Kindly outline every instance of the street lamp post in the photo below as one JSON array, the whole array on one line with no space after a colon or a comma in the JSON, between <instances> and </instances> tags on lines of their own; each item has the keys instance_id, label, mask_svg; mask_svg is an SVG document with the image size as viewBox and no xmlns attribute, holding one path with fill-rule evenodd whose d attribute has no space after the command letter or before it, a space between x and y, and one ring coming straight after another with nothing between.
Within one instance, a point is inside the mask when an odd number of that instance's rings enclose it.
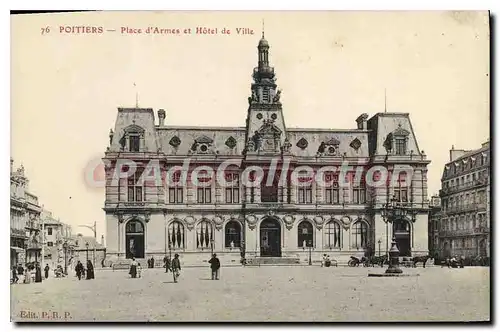
<instances>
[{"instance_id":1,"label":"street lamp post","mask_svg":"<svg viewBox=\"0 0 500 332\"><path fill-rule=\"evenodd\" d=\"M172 259L172 255L171 252L172 246L170 240L168 243L169 252L169 256L170 260Z\"/></svg>"},{"instance_id":2,"label":"street lamp post","mask_svg":"<svg viewBox=\"0 0 500 332\"><path fill-rule=\"evenodd\" d=\"M390 251L388 245L388 224L390 223L394 226L394 222L405 217L411 212L413 222L415 219L415 213L411 211L407 208L398 203L396 197L393 197L385 206L382 210L382 216L386 225L386 246L387 254L389 262L389 266L385 273L389 274L393 274L402 273L402 271L399 267L399 255L400 253L396 241L395 237L393 234ZM381 242L379 239L379 249Z\"/></svg>"},{"instance_id":3,"label":"street lamp post","mask_svg":"<svg viewBox=\"0 0 500 332\"><path fill-rule=\"evenodd\" d=\"M382 242L380 238L378 241L378 249L379 255L378 255L380 258L381 254L380 256L381 252L381 247L380 249L381 245L381 241Z\"/></svg>"},{"instance_id":4,"label":"street lamp post","mask_svg":"<svg viewBox=\"0 0 500 332\"><path fill-rule=\"evenodd\" d=\"M92 230L94 234L94 240L93 257L93 265L95 266L96 248L97 241L96 234L96 222L95 220L93 226L85 225L78 225L81 227L85 227ZM87 261L88 259L88 253L87 255ZM88 252L88 247L87 250Z\"/></svg>"},{"instance_id":5,"label":"street lamp post","mask_svg":"<svg viewBox=\"0 0 500 332\"><path fill-rule=\"evenodd\" d=\"M85 245L86 247L86 259L88 263L89 258L89 254L88 250L89 248L89 244L87 241Z\"/></svg>"},{"instance_id":6,"label":"street lamp post","mask_svg":"<svg viewBox=\"0 0 500 332\"><path fill-rule=\"evenodd\" d=\"M64 252L64 262L65 260L64 274L66 275L68 274L67 269L67 248L68 244L66 240L63 244Z\"/></svg>"},{"instance_id":7,"label":"street lamp post","mask_svg":"<svg viewBox=\"0 0 500 332\"><path fill-rule=\"evenodd\" d=\"M211 246L211 253L213 257L214 249L214 240L212 239L210 240Z\"/></svg>"},{"instance_id":8,"label":"street lamp post","mask_svg":"<svg viewBox=\"0 0 500 332\"><path fill-rule=\"evenodd\" d=\"M312 240L310 240L309 243L309 259L308 264L311 265L312 265L312 256L311 258L312 252Z\"/></svg>"}]
</instances>

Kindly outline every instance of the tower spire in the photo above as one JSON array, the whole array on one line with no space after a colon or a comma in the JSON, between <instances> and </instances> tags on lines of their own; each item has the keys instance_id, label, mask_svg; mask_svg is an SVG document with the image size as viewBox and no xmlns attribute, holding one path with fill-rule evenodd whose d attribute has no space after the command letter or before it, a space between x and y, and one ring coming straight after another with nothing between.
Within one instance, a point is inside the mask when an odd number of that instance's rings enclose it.
<instances>
[{"instance_id":1,"label":"tower spire","mask_svg":"<svg viewBox=\"0 0 500 332\"><path fill-rule=\"evenodd\" d=\"M265 23L263 18L262 20L262 39L266 38L265 37Z\"/></svg>"},{"instance_id":2,"label":"tower spire","mask_svg":"<svg viewBox=\"0 0 500 332\"><path fill-rule=\"evenodd\" d=\"M387 100L386 87L384 90L384 112L387 113Z\"/></svg>"},{"instance_id":3,"label":"tower spire","mask_svg":"<svg viewBox=\"0 0 500 332\"><path fill-rule=\"evenodd\" d=\"M137 108L139 107L138 102L138 93L135 81L133 84L136 90L136 108Z\"/></svg>"}]
</instances>

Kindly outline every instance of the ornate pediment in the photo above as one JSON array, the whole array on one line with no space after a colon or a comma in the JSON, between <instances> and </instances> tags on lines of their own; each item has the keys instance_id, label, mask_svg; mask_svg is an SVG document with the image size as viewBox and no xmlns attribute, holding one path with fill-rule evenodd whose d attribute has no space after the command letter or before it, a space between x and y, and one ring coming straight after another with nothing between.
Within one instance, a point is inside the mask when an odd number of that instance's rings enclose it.
<instances>
[{"instance_id":1,"label":"ornate pediment","mask_svg":"<svg viewBox=\"0 0 500 332\"><path fill-rule=\"evenodd\" d=\"M144 131L145 130L141 127L135 124L133 124L128 126L123 130L127 133L143 133Z\"/></svg>"},{"instance_id":2,"label":"ornate pediment","mask_svg":"<svg viewBox=\"0 0 500 332\"><path fill-rule=\"evenodd\" d=\"M264 120L264 124L260 128L258 131L259 134L264 135L280 135L282 131L275 125L273 120L269 119L270 120Z\"/></svg>"},{"instance_id":3,"label":"ornate pediment","mask_svg":"<svg viewBox=\"0 0 500 332\"><path fill-rule=\"evenodd\" d=\"M195 142L199 144L211 144L213 143L213 139L205 135L202 135L195 139Z\"/></svg>"},{"instance_id":4,"label":"ornate pediment","mask_svg":"<svg viewBox=\"0 0 500 332\"><path fill-rule=\"evenodd\" d=\"M340 142L337 138L333 137L335 138L332 138L325 142L325 146L326 145L338 146L340 143Z\"/></svg>"},{"instance_id":5,"label":"ornate pediment","mask_svg":"<svg viewBox=\"0 0 500 332\"><path fill-rule=\"evenodd\" d=\"M406 130L401 127L401 124L399 124L397 129L394 131L392 132L393 136L409 136L410 132Z\"/></svg>"}]
</instances>

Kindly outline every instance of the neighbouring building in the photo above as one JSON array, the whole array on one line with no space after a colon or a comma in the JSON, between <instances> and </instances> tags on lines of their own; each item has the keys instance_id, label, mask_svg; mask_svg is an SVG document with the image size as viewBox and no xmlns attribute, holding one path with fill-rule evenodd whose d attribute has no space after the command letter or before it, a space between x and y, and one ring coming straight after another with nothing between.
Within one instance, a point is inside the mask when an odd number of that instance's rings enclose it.
<instances>
[{"instance_id":1,"label":"neighbouring building","mask_svg":"<svg viewBox=\"0 0 500 332\"><path fill-rule=\"evenodd\" d=\"M106 249L103 242L99 242L92 236L84 236L79 232L76 237L73 238L73 243L74 245L73 250L74 251L72 264L73 263L79 260L84 264L88 260L92 261L96 267L101 267L106 254Z\"/></svg>"},{"instance_id":2,"label":"neighbouring building","mask_svg":"<svg viewBox=\"0 0 500 332\"><path fill-rule=\"evenodd\" d=\"M429 252L434 258L436 254L439 254L439 230L441 218L441 198L437 195L432 195L429 205L429 212L428 233L428 237L429 241L428 244L429 248Z\"/></svg>"},{"instance_id":3,"label":"neighbouring building","mask_svg":"<svg viewBox=\"0 0 500 332\"><path fill-rule=\"evenodd\" d=\"M381 242L384 254L390 247L390 239L394 237L403 256L428 254L428 227L429 205L427 193L427 166L430 162L419 146L408 113L379 112L370 118L365 112L353 120L354 128L346 129L291 128L286 126L280 91L277 87L275 72L269 61L269 43L262 37L258 44L258 66L254 68L245 126L235 127L172 126L166 122L166 112L162 109L157 111L158 123L152 108L118 108L114 130L110 131L110 143L103 159L106 165L106 184L104 208L107 227L106 237L107 256L111 261L133 257L144 258L179 253L186 264L205 261L213 249L225 264L239 262L240 258L285 257L307 262L309 252L315 260L326 254L335 259L345 261L352 255L361 256L368 250L375 251L376 243ZM413 217L400 217L390 225L385 223L381 212L392 197L412 210ZM193 178L206 179L211 170L231 161L222 178L231 183L229 187L212 180L209 186L195 186ZM146 185L140 180L151 161L158 164L163 178L168 176L168 181ZM359 177L353 170L343 174L334 170L321 173L319 169L325 166L339 167L345 163L363 171ZM184 172L171 170L184 164L189 158L190 164L186 178ZM383 186L368 186L365 177L369 174ZM302 171L304 167L311 167L321 178ZM133 160L137 166L132 168L122 164L122 160ZM243 183L245 172L257 185ZM196 177L191 171L201 165L204 169ZM120 172L130 173L127 177L114 181ZM411 177L399 172L400 167L411 171ZM325 124L334 127L335 123L332 116ZM320 185L316 178L327 181L327 186ZM292 181L294 172L298 174L297 181ZM339 184L344 181L348 182L347 188ZM383 170L388 170L386 182ZM388 181L397 175L396 181Z\"/></svg>"},{"instance_id":4,"label":"neighbouring building","mask_svg":"<svg viewBox=\"0 0 500 332\"><path fill-rule=\"evenodd\" d=\"M439 236L439 246L443 256L448 257L456 255L470 257L490 257L490 142L486 141L479 149L470 151L458 150L453 147L450 151L450 161L445 166L441 180L442 184L440 192L442 207Z\"/></svg>"},{"instance_id":5,"label":"neighbouring building","mask_svg":"<svg viewBox=\"0 0 500 332\"><path fill-rule=\"evenodd\" d=\"M71 261L72 255L72 249L74 246L72 235L72 229L70 225L61 222L59 218L54 217L52 212L44 209L42 213L42 218L44 230L44 264L49 264L49 266L55 267L58 265L64 266L66 259L67 265Z\"/></svg>"},{"instance_id":6,"label":"neighbouring building","mask_svg":"<svg viewBox=\"0 0 500 332\"><path fill-rule=\"evenodd\" d=\"M12 265L31 263L40 261L41 257L41 245L42 241L41 234L40 214L42 209L38 201L38 197L29 191L29 181L25 173L24 167L21 165L18 169L14 171L14 162L12 158L10 161L10 209L11 214L10 219L11 228L10 237L10 260Z\"/></svg>"}]
</instances>

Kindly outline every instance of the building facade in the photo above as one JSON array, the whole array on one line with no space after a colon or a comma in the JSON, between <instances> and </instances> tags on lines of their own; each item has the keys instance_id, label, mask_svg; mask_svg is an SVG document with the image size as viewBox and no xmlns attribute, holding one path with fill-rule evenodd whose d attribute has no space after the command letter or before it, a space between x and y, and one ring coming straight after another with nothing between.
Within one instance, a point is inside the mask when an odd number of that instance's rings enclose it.
<instances>
[{"instance_id":1,"label":"building facade","mask_svg":"<svg viewBox=\"0 0 500 332\"><path fill-rule=\"evenodd\" d=\"M11 214L10 221L11 226L10 239L10 255L11 265L33 263L41 260L41 253L42 247L40 215L42 209L38 201L38 197L29 191L29 181L22 165L18 169L14 171L14 162L11 158L10 163L10 210Z\"/></svg>"},{"instance_id":2,"label":"building facade","mask_svg":"<svg viewBox=\"0 0 500 332\"><path fill-rule=\"evenodd\" d=\"M368 249L374 251L377 242L381 241L384 254L390 247L390 239L394 236L403 255L428 254L428 229L427 166L430 161L419 147L408 113L378 113L370 118L365 113L356 118L354 129L328 129L292 128L285 126L285 117L273 67L269 64L269 44L263 37L258 44L258 65L254 69L248 104L246 124L242 127L186 127L166 125L166 112L160 108L155 121L155 112L149 108L118 108L114 131L110 130L110 144L103 159L106 166L106 190L104 207L107 229L107 256L111 261L133 257L144 258L180 252L184 262L202 262L214 250L225 264L239 261L241 257L290 257L305 261L309 255L318 260L324 253L339 260L346 260L352 255L361 256ZM413 218L402 218L389 225L384 220L381 212L391 197L403 203L413 212ZM151 181L147 184L140 180L152 170L161 181ZM222 169L221 181L215 180L213 170ZM368 186L367 179L377 180L378 186ZM343 164L352 167L343 173L339 171Z\"/></svg>"},{"instance_id":3,"label":"building facade","mask_svg":"<svg viewBox=\"0 0 500 332\"><path fill-rule=\"evenodd\" d=\"M442 203L439 237L439 244L441 252L444 257L456 256L477 257L477 256L490 258L490 146L489 140L478 149L471 151L460 150L452 148L450 152L450 162L446 164L443 172L440 196Z\"/></svg>"},{"instance_id":4,"label":"building facade","mask_svg":"<svg viewBox=\"0 0 500 332\"><path fill-rule=\"evenodd\" d=\"M55 217L51 211L43 210L42 215L42 220L44 232L44 242L43 246L44 258L44 263L54 268L58 265L64 266L66 260L68 265L72 257L72 249L74 246L74 241L72 235L72 227L60 221L60 219Z\"/></svg>"},{"instance_id":5,"label":"building facade","mask_svg":"<svg viewBox=\"0 0 500 332\"><path fill-rule=\"evenodd\" d=\"M439 240L439 236L441 217L441 198L437 195L432 195L429 205L429 213L428 236L429 241L428 243L429 249L429 253L434 257L440 253Z\"/></svg>"}]
</instances>

